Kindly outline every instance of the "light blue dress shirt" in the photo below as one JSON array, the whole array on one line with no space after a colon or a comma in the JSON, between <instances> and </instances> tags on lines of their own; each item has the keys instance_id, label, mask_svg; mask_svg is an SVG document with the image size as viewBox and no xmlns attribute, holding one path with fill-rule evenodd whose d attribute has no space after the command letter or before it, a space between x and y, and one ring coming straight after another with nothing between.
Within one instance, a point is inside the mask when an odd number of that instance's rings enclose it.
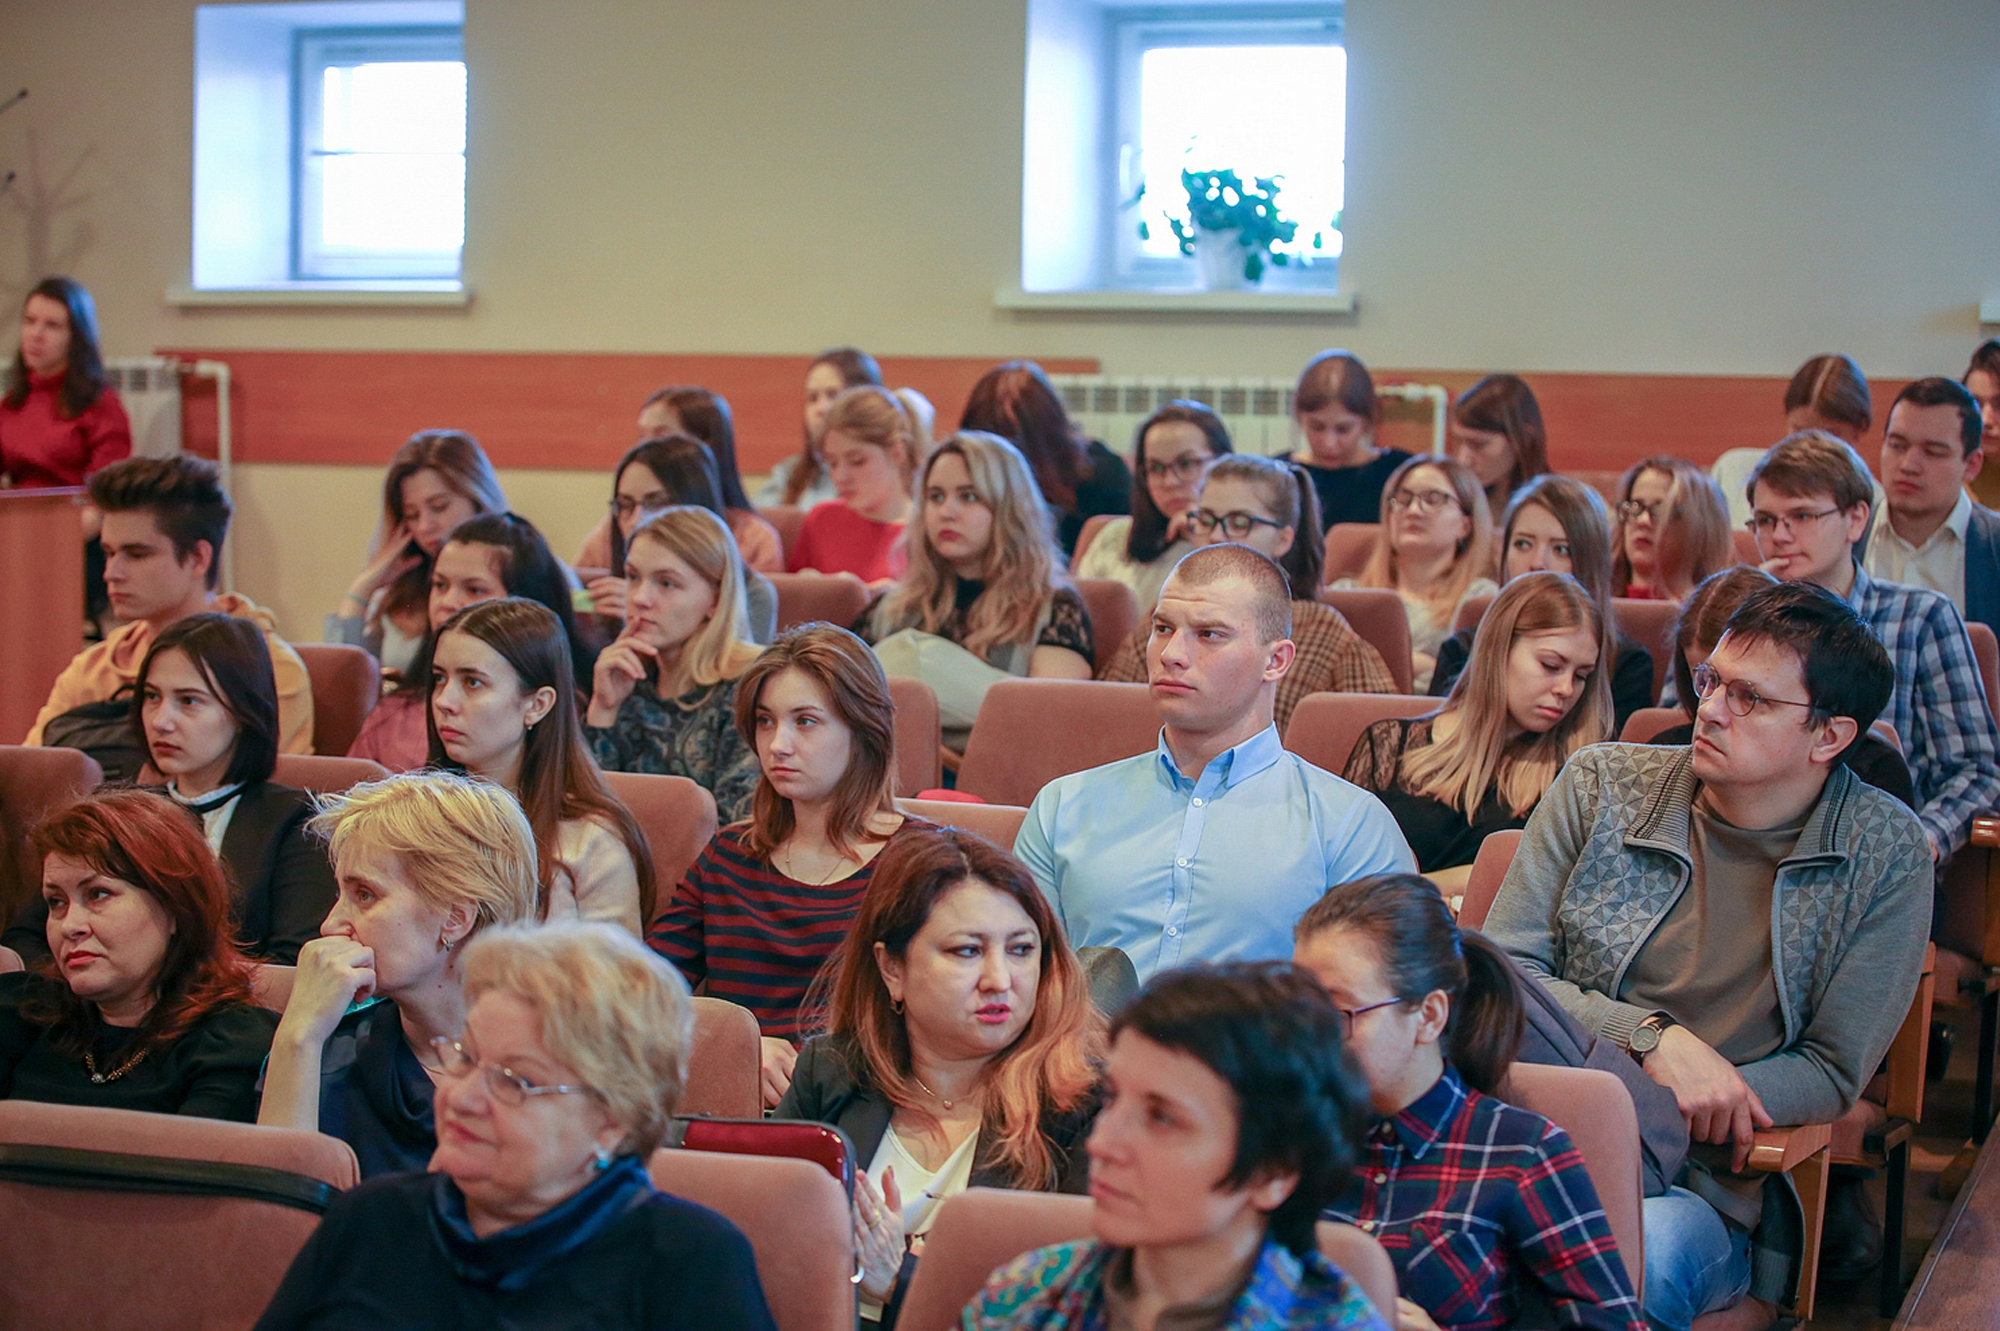
<instances>
[{"instance_id":1,"label":"light blue dress shirt","mask_svg":"<svg viewBox=\"0 0 2000 1331\"><path fill-rule=\"evenodd\" d=\"M1163 737L1154 752L1060 778L1037 794L1014 847L1060 915L1072 946L1117 946L1130 957L1141 979L1181 964L1201 961L1290 959L1293 924L1329 887L1364 876L1417 868L1393 815L1371 794L1284 750L1274 725L1213 759L1196 780L1182 775Z\"/></svg>"}]
</instances>

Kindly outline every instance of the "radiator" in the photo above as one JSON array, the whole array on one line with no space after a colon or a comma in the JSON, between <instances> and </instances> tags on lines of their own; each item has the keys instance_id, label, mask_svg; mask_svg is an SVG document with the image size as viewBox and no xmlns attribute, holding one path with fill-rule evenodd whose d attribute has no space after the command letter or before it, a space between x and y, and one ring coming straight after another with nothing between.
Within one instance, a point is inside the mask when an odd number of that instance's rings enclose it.
<instances>
[{"instance_id":1,"label":"radiator","mask_svg":"<svg viewBox=\"0 0 2000 1331\"><path fill-rule=\"evenodd\" d=\"M114 358L105 362L107 382L119 394L131 424L133 455L147 457L169 457L181 452L181 387L182 363L172 357Z\"/></svg>"},{"instance_id":2,"label":"radiator","mask_svg":"<svg viewBox=\"0 0 2000 1331\"><path fill-rule=\"evenodd\" d=\"M1070 374L1049 376L1072 420L1090 437L1103 442L1113 451L1129 458L1138 426L1157 409L1178 398L1208 405L1222 419L1238 452L1277 457L1298 451L1304 444L1292 420L1293 380L1204 376L1122 376ZM1428 404L1434 453L1442 455L1449 395L1439 384L1377 384L1377 395Z\"/></svg>"}]
</instances>

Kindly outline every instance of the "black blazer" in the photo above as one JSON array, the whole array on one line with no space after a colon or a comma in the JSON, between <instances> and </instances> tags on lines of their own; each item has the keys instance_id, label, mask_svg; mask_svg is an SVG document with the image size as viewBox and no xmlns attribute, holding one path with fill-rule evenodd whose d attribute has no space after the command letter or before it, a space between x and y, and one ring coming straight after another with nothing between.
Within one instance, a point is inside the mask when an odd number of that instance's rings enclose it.
<instances>
[{"instance_id":1,"label":"black blazer","mask_svg":"<svg viewBox=\"0 0 2000 1331\"><path fill-rule=\"evenodd\" d=\"M854 1145L856 1172L864 1172L875 1156L894 1112L889 1100L869 1084L859 1048L849 1039L819 1035L807 1041L800 1052L790 1087L775 1116L828 1123L841 1129ZM1045 1110L1040 1126L1054 1153L1057 1175L1052 1192L1085 1194L1088 1184L1085 1144L1101 1100L1095 1090L1069 1111ZM994 1144L981 1138L968 1184L977 1187L1018 1188L1020 1183L994 1155Z\"/></svg>"},{"instance_id":2,"label":"black blazer","mask_svg":"<svg viewBox=\"0 0 2000 1331\"><path fill-rule=\"evenodd\" d=\"M245 787L225 830L219 857L231 880L239 942L255 960L294 965L301 946L317 935L336 895L334 875L324 844L307 835L304 825L314 811L309 793L266 781ZM31 962L49 955L45 932L47 910L38 891L0 940Z\"/></svg>"}]
</instances>

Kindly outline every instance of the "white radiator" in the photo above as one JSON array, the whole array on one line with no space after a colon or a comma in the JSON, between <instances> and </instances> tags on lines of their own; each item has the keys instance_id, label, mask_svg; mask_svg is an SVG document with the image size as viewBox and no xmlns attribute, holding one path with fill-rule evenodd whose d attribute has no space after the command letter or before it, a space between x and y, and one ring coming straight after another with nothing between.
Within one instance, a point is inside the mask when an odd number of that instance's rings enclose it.
<instances>
[{"instance_id":1,"label":"white radiator","mask_svg":"<svg viewBox=\"0 0 2000 1331\"><path fill-rule=\"evenodd\" d=\"M169 457L181 452L181 387L182 363L174 358L149 357L109 359L105 363L107 382L119 394L131 424L134 456Z\"/></svg>"},{"instance_id":2,"label":"white radiator","mask_svg":"<svg viewBox=\"0 0 2000 1331\"><path fill-rule=\"evenodd\" d=\"M1201 376L1126 376L1061 374L1050 376L1072 420L1091 438L1098 439L1118 455L1129 457L1138 425L1155 411L1176 399L1197 401L1213 409L1226 425L1237 452L1279 457L1300 450L1303 442L1293 422L1292 401L1295 380ZM1376 386L1379 396L1429 403L1434 453L1443 454L1448 395L1442 386L1410 383Z\"/></svg>"}]
</instances>

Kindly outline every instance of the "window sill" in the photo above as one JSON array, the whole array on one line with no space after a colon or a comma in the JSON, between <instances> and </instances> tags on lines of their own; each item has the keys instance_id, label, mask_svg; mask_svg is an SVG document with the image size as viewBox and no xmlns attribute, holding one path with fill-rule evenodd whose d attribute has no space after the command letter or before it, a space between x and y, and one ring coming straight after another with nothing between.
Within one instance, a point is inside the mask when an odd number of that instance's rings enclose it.
<instances>
[{"instance_id":1,"label":"window sill","mask_svg":"<svg viewBox=\"0 0 2000 1331\"><path fill-rule=\"evenodd\" d=\"M1357 299L1352 292L1332 293L1287 291L1109 290L1084 290L1031 292L1012 285L995 290L995 309L1024 312L1091 312L1226 315L1250 314L1317 318L1354 316Z\"/></svg>"},{"instance_id":2,"label":"window sill","mask_svg":"<svg viewBox=\"0 0 2000 1331\"><path fill-rule=\"evenodd\" d=\"M184 285L170 286L164 294L167 305L184 308L252 307L382 307L465 308L471 303L471 293L461 282L439 281L290 283L223 288L195 288Z\"/></svg>"}]
</instances>

